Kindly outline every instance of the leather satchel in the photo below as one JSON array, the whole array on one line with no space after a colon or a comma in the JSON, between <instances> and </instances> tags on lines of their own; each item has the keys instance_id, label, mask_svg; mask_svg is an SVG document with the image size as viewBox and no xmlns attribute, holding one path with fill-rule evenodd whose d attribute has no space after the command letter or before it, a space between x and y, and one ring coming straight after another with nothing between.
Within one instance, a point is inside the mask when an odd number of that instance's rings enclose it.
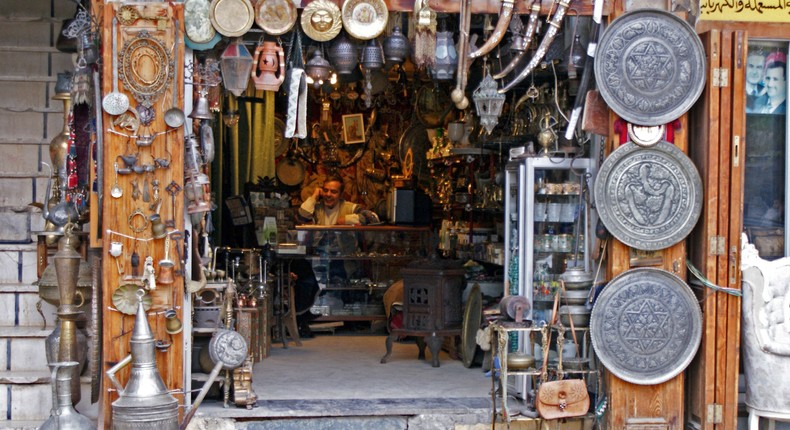
<instances>
[{"instance_id":1,"label":"leather satchel","mask_svg":"<svg viewBox=\"0 0 790 430\"><path fill-rule=\"evenodd\" d=\"M583 416L589 411L590 401L585 381L580 379L568 379L570 380L551 381L543 382L539 387L536 400L536 408L539 415L543 418L548 420Z\"/></svg>"}]
</instances>

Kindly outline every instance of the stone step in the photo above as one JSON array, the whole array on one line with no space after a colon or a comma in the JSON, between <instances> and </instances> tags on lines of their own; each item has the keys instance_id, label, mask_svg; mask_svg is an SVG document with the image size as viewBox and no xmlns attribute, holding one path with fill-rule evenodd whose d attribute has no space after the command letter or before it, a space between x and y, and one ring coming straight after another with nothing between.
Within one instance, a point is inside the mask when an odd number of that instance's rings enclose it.
<instances>
[{"instance_id":1,"label":"stone step","mask_svg":"<svg viewBox=\"0 0 790 430\"><path fill-rule=\"evenodd\" d=\"M41 329L45 324L50 330L54 328L56 307L41 300L40 307L44 317L37 311L37 304L40 300L37 286L27 283L0 283L0 326L4 329L11 327L28 327ZM6 330L0 332L0 337L7 337Z\"/></svg>"},{"instance_id":2,"label":"stone step","mask_svg":"<svg viewBox=\"0 0 790 430\"><path fill-rule=\"evenodd\" d=\"M37 422L39 426L50 414L52 403L51 374L46 370L40 371L0 371L0 416L7 417L13 422L21 423L13 425L26 425L25 421ZM82 375L80 379L81 391L81 401L75 407L79 412L95 420L98 414L98 404L90 404L91 384L90 376ZM0 422L0 429L11 428L29 428L27 427L4 427L4 423Z\"/></svg>"},{"instance_id":3,"label":"stone step","mask_svg":"<svg viewBox=\"0 0 790 430\"><path fill-rule=\"evenodd\" d=\"M7 421L0 422L0 430L36 430L43 424L45 420L11 420Z\"/></svg>"},{"instance_id":4,"label":"stone step","mask_svg":"<svg viewBox=\"0 0 790 430\"><path fill-rule=\"evenodd\" d=\"M46 350L45 344L47 336L52 332L53 328L49 328L42 330L41 327L0 327L0 368L9 371L47 371Z\"/></svg>"}]
</instances>

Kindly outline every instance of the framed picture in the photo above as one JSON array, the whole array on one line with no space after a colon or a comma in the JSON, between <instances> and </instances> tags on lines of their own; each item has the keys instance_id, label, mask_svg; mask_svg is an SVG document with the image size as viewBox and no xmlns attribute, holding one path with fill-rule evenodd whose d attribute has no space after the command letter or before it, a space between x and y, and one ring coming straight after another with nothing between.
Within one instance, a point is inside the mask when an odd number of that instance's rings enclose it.
<instances>
[{"instance_id":1,"label":"framed picture","mask_svg":"<svg viewBox=\"0 0 790 430\"><path fill-rule=\"evenodd\" d=\"M363 114L358 114L342 115L343 131L343 135L345 144L363 143L365 140L365 131L364 127Z\"/></svg>"}]
</instances>

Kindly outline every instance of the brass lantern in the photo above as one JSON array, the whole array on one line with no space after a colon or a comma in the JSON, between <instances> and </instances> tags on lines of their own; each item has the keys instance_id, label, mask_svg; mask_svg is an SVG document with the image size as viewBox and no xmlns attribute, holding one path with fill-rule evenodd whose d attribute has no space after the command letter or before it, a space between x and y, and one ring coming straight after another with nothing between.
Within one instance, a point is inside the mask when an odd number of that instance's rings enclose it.
<instances>
[{"instance_id":1,"label":"brass lantern","mask_svg":"<svg viewBox=\"0 0 790 430\"><path fill-rule=\"evenodd\" d=\"M238 97L246 90L249 78L250 80L253 64L253 57L243 43L239 37L226 47L220 58L222 79L224 85L226 89Z\"/></svg>"}]
</instances>

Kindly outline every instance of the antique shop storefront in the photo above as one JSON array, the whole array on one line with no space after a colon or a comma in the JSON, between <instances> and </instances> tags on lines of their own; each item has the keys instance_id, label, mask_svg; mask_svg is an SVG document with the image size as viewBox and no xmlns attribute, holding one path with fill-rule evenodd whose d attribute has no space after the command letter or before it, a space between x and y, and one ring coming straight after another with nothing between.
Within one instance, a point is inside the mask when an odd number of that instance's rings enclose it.
<instances>
[{"instance_id":1,"label":"antique shop storefront","mask_svg":"<svg viewBox=\"0 0 790 430\"><path fill-rule=\"evenodd\" d=\"M175 428L196 413L193 404L240 406L218 415L246 420L266 419L263 366L277 356L295 360L318 339L305 339L312 328L320 337L376 336L376 364L383 368L406 337L415 340L434 368L457 364L494 374L456 373L496 392L484 401L497 422L562 423L559 428L664 429L737 429L739 373L746 371L747 407L765 417L788 418L780 397L756 391L762 362L785 365L788 292L770 277L778 268L747 253L760 293L743 292L754 312L741 311L741 233L766 260L790 255L786 234L787 150L786 79L790 29L780 11L730 11L724 1L658 10L650 1L514 1L270 0L187 0L182 3L93 1L78 8L77 65L70 83L56 89L71 127L52 152L52 191L39 248L53 252L61 298L58 362L80 361L75 333L87 323L93 338L90 370L100 426ZM337 179L341 199L359 204L346 225L314 225L303 217L331 202L331 180ZM92 290L76 282L80 249L91 248ZM759 345L739 358L753 327L773 355L761 359ZM60 391L62 408L79 399L73 383ZM90 233L78 245L70 229L81 222ZM60 379L74 380L76 373L65 365ZM310 384L292 370L289 384ZM776 394L784 387L765 381Z\"/></svg>"}]
</instances>

